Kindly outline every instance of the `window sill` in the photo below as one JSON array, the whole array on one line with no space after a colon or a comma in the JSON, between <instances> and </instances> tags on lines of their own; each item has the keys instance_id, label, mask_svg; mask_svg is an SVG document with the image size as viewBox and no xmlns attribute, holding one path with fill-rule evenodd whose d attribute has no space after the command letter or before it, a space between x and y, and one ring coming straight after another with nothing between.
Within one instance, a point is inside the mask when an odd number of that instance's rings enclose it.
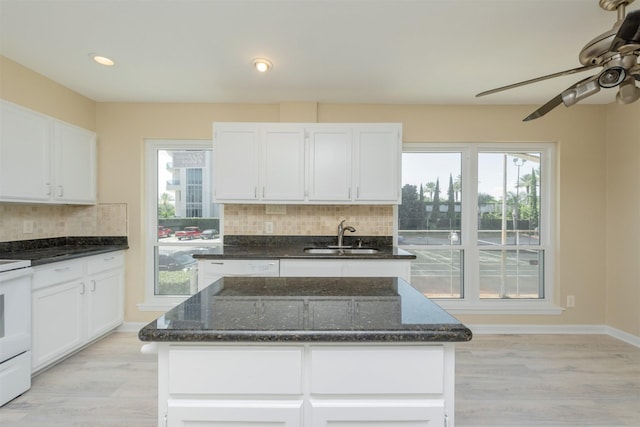
<instances>
[{"instance_id":1,"label":"window sill","mask_svg":"<svg viewBox=\"0 0 640 427\"><path fill-rule=\"evenodd\" d=\"M511 300L483 301L473 302L458 300L433 299L431 300L451 314L480 315L561 315L565 309L548 301L519 301Z\"/></svg>"}]
</instances>

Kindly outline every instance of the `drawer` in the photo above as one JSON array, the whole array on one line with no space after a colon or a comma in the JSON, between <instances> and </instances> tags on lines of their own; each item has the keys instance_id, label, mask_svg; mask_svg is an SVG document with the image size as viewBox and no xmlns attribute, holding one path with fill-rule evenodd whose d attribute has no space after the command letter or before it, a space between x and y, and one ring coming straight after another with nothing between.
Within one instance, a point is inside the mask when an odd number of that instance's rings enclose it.
<instances>
[{"instance_id":1,"label":"drawer","mask_svg":"<svg viewBox=\"0 0 640 427\"><path fill-rule=\"evenodd\" d=\"M171 348L169 352L169 393L173 395L180 394L215 394L228 395L251 394L276 395L296 395L302 393L302 361L303 349L296 347L285 347L271 348L250 346L234 348L223 348L183 347Z\"/></svg>"},{"instance_id":2,"label":"drawer","mask_svg":"<svg viewBox=\"0 0 640 427\"><path fill-rule=\"evenodd\" d=\"M443 394L444 380L444 350L442 346L364 346L360 348L327 346L329 347L312 347L311 352L311 392L317 394Z\"/></svg>"},{"instance_id":3,"label":"drawer","mask_svg":"<svg viewBox=\"0 0 640 427\"><path fill-rule=\"evenodd\" d=\"M33 281L32 284L34 290L46 287L55 284L67 282L81 278L83 275L83 262L80 260L69 261L54 263L43 266L38 266L34 267Z\"/></svg>"},{"instance_id":4,"label":"drawer","mask_svg":"<svg viewBox=\"0 0 640 427\"><path fill-rule=\"evenodd\" d=\"M264 276L275 277L279 276L279 260L243 260L222 259L218 260L203 260L199 262L198 268L203 270L204 274L210 276Z\"/></svg>"},{"instance_id":5,"label":"drawer","mask_svg":"<svg viewBox=\"0 0 640 427\"><path fill-rule=\"evenodd\" d=\"M90 257L86 259L87 265L87 274L92 275L104 271L117 268L122 268L124 265L124 254L121 252L112 252Z\"/></svg>"}]
</instances>

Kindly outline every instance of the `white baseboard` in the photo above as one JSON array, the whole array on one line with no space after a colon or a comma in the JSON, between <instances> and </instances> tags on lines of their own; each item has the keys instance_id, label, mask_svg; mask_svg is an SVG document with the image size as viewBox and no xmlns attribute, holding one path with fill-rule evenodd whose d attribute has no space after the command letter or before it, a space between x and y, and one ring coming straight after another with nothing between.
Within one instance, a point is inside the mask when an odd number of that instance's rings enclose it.
<instances>
[{"instance_id":1,"label":"white baseboard","mask_svg":"<svg viewBox=\"0 0 640 427\"><path fill-rule=\"evenodd\" d=\"M474 335L491 334L497 334L501 335L508 334L601 334L608 335L632 345L640 348L640 337L628 333L612 327L604 325L521 325L507 324L503 325L493 324L466 324ZM132 332L136 333L148 323L130 322L125 322L116 329L116 332Z\"/></svg>"},{"instance_id":2,"label":"white baseboard","mask_svg":"<svg viewBox=\"0 0 640 427\"><path fill-rule=\"evenodd\" d=\"M149 323L133 322L125 322L118 327L115 332L133 332L138 333L140 329L141 329Z\"/></svg>"},{"instance_id":3,"label":"white baseboard","mask_svg":"<svg viewBox=\"0 0 640 427\"><path fill-rule=\"evenodd\" d=\"M608 335L615 338L640 348L640 337L628 333L612 327L604 325L515 325L511 324L505 325L492 324L488 325L478 324L466 324L473 333L478 335L487 334L497 334L501 335L506 334L601 334Z\"/></svg>"},{"instance_id":4,"label":"white baseboard","mask_svg":"<svg viewBox=\"0 0 640 427\"><path fill-rule=\"evenodd\" d=\"M609 335L622 341L640 348L640 337L633 335L615 328L607 326L605 326L606 332Z\"/></svg>"}]
</instances>

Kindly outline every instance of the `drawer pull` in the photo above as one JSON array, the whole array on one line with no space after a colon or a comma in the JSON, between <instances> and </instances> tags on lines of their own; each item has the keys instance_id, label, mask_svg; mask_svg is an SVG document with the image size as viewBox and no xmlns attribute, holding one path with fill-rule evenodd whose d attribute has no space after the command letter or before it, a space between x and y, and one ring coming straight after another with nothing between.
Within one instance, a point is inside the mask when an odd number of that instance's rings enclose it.
<instances>
[{"instance_id":1,"label":"drawer pull","mask_svg":"<svg viewBox=\"0 0 640 427\"><path fill-rule=\"evenodd\" d=\"M67 267L57 268L53 270L56 272L62 272L67 271L71 268L68 266Z\"/></svg>"}]
</instances>

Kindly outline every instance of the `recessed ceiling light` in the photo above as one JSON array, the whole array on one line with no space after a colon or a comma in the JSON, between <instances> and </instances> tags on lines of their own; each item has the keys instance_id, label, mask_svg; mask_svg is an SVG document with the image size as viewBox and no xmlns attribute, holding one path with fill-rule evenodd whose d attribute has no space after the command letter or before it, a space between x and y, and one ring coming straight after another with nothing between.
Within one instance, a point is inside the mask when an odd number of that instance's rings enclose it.
<instances>
[{"instance_id":1,"label":"recessed ceiling light","mask_svg":"<svg viewBox=\"0 0 640 427\"><path fill-rule=\"evenodd\" d=\"M115 65L115 61L107 57L95 54L91 53L93 54L88 55L97 63L106 66L113 66Z\"/></svg>"},{"instance_id":2,"label":"recessed ceiling light","mask_svg":"<svg viewBox=\"0 0 640 427\"><path fill-rule=\"evenodd\" d=\"M258 58L253 61L253 64L256 70L262 73L266 72L272 67L272 63L268 60L266 59Z\"/></svg>"}]
</instances>

